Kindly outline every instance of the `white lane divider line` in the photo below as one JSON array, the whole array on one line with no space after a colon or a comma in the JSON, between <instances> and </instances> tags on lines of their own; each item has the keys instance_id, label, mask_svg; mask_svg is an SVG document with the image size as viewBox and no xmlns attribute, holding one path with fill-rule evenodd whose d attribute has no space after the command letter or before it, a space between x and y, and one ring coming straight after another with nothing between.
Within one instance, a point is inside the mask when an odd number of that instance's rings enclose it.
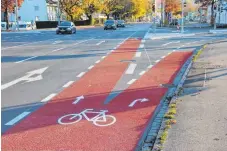
<instances>
[{"instance_id":1,"label":"white lane divider line","mask_svg":"<svg viewBox=\"0 0 227 151\"><path fill-rule=\"evenodd\" d=\"M78 75L77 76L78 78L82 77L85 73L86 72L82 72Z\"/></svg>"},{"instance_id":2,"label":"white lane divider line","mask_svg":"<svg viewBox=\"0 0 227 151\"><path fill-rule=\"evenodd\" d=\"M145 40L144 39L140 42L145 43Z\"/></svg>"},{"instance_id":3,"label":"white lane divider line","mask_svg":"<svg viewBox=\"0 0 227 151\"><path fill-rule=\"evenodd\" d=\"M178 49L182 48L180 47L176 48Z\"/></svg>"},{"instance_id":4,"label":"white lane divider line","mask_svg":"<svg viewBox=\"0 0 227 151\"><path fill-rule=\"evenodd\" d=\"M114 50L118 48L116 47L113 48Z\"/></svg>"},{"instance_id":5,"label":"white lane divider line","mask_svg":"<svg viewBox=\"0 0 227 151\"><path fill-rule=\"evenodd\" d=\"M105 40L101 41L95 45L97 45L97 46L105 42Z\"/></svg>"},{"instance_id":6,"label":"white lane divider line","mask_svg":"<svg viewBox=\"0 0 227 151\"><path fill-rule=\"evenodd\" d=\"M62 41L56 41L51 44L56 44L64 42Z\"/></svg>"},{"instance_id":7,"label":"white lane divider line","mask_svg":"<svg viewBox=\"0 0 227 151\"><path fill-rule=\"evenodd\" d=\"M144 48L144 44L140 44L139 48Z\"/></svg>"},{"instance_id":8,"label":"white lane divider line","mask_svg":"<svg viewBox=\"0 0 227 151\"><path fill-rule=\"evenodd\" d=\"M175 41L177 42L171 42L163 44L162 46L166 46L172 43L180 43L180 41Z\"/></svg>"},{"instance_id":9,"label":"white lane divider line","mask_svg":"<svg viewBox=\"0 0 227 151\"><path fill-rule=\"evenodd\" d=\"M182 47L186 46L184 45L180 46Z\"/></svg>"},{"instance_id":10,"label":"white lane divider line","mask_svg":"<svg viewBox=\"0 0 227 151\"><path fill-rule=\"evenodd\" d=\"M61 48L57 49L51 51L54 52L64 49L65 48Z\"/></svg>"},{"instance_id":11,"label":"white lane divider line","mask_svg":"<svg viewBox=\"0 0 227 151\"><path fill-rule=\"evenodd\" d=\"M17 63L22 63L22 62L30 60L34 58L37 58L39 56L34 56L20 61L14 62Z\"/></svg>"},{"instance_id":12,"label":"white lane divider line","mask_svg":"<svg viewBox=\"0 0 227 151\"><path fill-rule=\"evenodd\" d=\"M146 71L143 71L139 73L139 75L143 75Z\"/></svg>"},{"instance_id":13,"label":"white lane divider line","mask_svg":"<svg viewBox=\"0 0 227 151\"><path fill-rule=\"evenodd\" d=\"M138 64L132 63L131 63L125 73L126 74L133 74L135 69L137 65Z\"/></svg>"},{"instance_id":14,"label":"white lane divider line","mask_svg":"<svg viewBox=\"0 0 227 151\"><path fill-rule=\"evenodd\" d=\"M173 52L169 52L168 55L172 53Z\"/></svg>"},{"instance_id":15,"label":"white lane divider line","mask_svg":"<svg viewBox=\"0 0 227 151\"><path fill-rule=\"evenodd\" d=\"M142 52L136 52L135 57L141 57Z\"/></svg>"},{"instance_id":16,"label":"white lane divider line","mask_svg":"<svg viewBox=\"0 0 227 151\"><path fill-rule=\"evenodd\" d=\"M137 79L133 79L131 80L126 84L130 84L129 85L135 82L136 80Z\"/></svg>"},{"instance_id":17,"label":"white lane divider line","mask_svg":"<svg viewBox=\"0 0 227 151\"><path fill-rule=\"evenodd\" d=\"M32 112L28 112L26 111L22 113L10 121L5 124L6 125L10 126L13 125L22 119L30 114Z\"/></svg>"},{"instance_id":18,"label":"white lane divider line","mask_svg":"<svg viewBox=\"0 0 227 151\"><path fill-rule=\"evenodd\" d=\"M88 67L89 70L93 68L94 66L95 65L90 65L92 66Z\"/></svg>"},{"instance_id":19,"label":"white lane divider line","mask_svg":"<svg viewBox=\"0 0 227 151\"><path fill-rule=\"evenodd\" d=\"M174 53L176 50L173 50Z\"/></svg>"},{"instance_id":20,"label":"white lane divider line","mask_svg":"<svg viewBox=\"0 0 227 151\"><path fill-rule=\"evenodd\" d=\"M62 86L65 88L70 86L70 85L74 83L74 81L70 81L68 82L64 85Z\"/></svg>"},{"instance_id":21,"label":"white lane divider line","mask_svg":"<svg viewBox=\"0 0 227 151\"><path fill-rule=\"evenodd\" d=\"M103 56L102 59L103 59L107 56Z\"/></svg>"},{"instance_id":22,"label":"white lane divider line","mask_svg":"<svg viewBox=\"0 0 227 151\"><path fill-rule=\"evenodd\" d=\"M43 102L47 102L51 100L55 95L56 97L56 93L53 93L51 94L42 100L40 101Z\"/></svg>"},{"instance_id":23,"label":"white lane divider line","mask_svg":"<svg viewBox=\"0 0 227 151\"><path fill-rule=\"evenodd\" d=\"M95 62L96 64L100 62L100 60L99 60Z\"/></svg>"},{"instance_id":24,"label":"white lane divider line","mask_svg":"<svg viewBox=\"0 0 227 151\"><path fill-rule=\"evenodd\" d=\"M115 51L113 50L115 49L111 50L111 52Z\"/></svg>"},{"instance_id":25,"label":"white lane divider line","mask_svg":"<svg viewBox=\"0 0 227 151\"><path fill-rule=\"evenodd\" d=\"M155 62L157 63L161 60L157 60Z\"/></svg>"},{"instance_id":26,"label":"white lane divider line","mask_svg":"<svg viewBox=\"0 0 227 151\"><path fill-rule=\"evenodd\" d=\"M162 59L166 57L167 56L163 56L161 57Z\"/></svg>"},{"instance_id":27,"label":"white lane divider line","mask_svg":"<svg viewBox=\"0 0 227 151\"><path fill-rule=\"evenodd\" d=\"M150 70L153 66L154 65L149 65L148 67Z\"/></svg>"}]
</instances>

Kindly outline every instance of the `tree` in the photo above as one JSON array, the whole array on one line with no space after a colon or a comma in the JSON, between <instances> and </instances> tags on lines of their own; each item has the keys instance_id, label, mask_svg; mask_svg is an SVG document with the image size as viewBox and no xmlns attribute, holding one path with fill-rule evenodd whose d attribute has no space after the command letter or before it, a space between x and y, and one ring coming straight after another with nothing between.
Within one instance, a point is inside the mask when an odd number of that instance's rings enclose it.
<instances>
[{"instance_id":1,"label":"tree","mask_svg":"<svg viewBox=\"0 0 227 151\"><path fill-rule=\"evenodd\" d=\"M165 11L168 13L172 13L176 14L180 12L181 10L181 4L179 0L166 0L165 5Z\"/></svg>"},{"instance_id":2,"label":"tree","mask_svg":"<svg viewBox=\"0 0 227 151\"><path fill-rule=\"evenodd\" d=\"M6 22L6 28L8 31L9 27L9 21L8 17L9 18L8 14L13 12L15 8L16 4L15 5L15 0L1 0L1 11L4 12L4 19ZM21 6L24 0L18 0L18 7L22 7Z\"/></svg>"},{"instance_id":3,"label":"tree","mask_svg":"<svg viewBox=\"0 0 227 151\"><path fill-rule=\"evenodd\" d=\"M74 21L74 17L75 18L79 16L83 13L83 9L82 11L81 6L82 5L81 0L59 0L61 9L65 12L71 21Z\"/></svg>"}]
</instances>

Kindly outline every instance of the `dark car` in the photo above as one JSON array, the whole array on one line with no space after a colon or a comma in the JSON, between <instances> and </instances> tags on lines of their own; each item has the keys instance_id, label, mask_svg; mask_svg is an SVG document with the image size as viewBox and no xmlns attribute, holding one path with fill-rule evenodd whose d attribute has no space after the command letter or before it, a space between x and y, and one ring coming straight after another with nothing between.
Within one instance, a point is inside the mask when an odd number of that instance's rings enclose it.
<instances>
[{"instance_id":1,"label":"dark car","mask_svg":"<svg viewBox=\"0 0 227 151\"><path fill-rule=\"evenodd\" d=\"M116 22L115 20L107 20L104 25L104 30L111 29L117 30L115 29L117 29Z\"/></svg>"},{"instance_id":2,"label":"dark car","mask_svg":"<svg viewBox=\"0 0 227 151\"><path fill-rule=\"evenodd\" d=\"M117 23L117 27L125 27L125 21L123 20L118 20Z\"/></svg>"},{"instance_id":3,"label":"dark car","mask_svg":"<svg viewBox=\"0 0 227 151\"><path fill-rule=\"evenodd\" d=\"M62 21L59 26L58 26L56 30L56 34L62 33L61 34L67 33L70 34L76 33L76 28L73 22L67 21Z\"/></svg>"},{"instance_id":4,"label":"dark car","mask_svg":"<svg viewBox=\"0 0 227 151\"><path fill-rule=\"evenodd\" d=\"M178 25L178 19L173 19L170 23L170 25Z\"/></svg>"}]
</instances>

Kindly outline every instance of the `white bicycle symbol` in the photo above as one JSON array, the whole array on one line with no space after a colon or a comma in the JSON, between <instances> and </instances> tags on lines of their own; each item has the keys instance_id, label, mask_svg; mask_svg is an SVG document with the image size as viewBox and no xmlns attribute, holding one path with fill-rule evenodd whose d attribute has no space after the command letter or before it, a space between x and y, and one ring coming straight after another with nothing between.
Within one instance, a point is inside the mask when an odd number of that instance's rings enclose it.
<instances>
[{"instance_id":1,"label":"white bicycle symbol","mask_svg":"<svg viewBox=\"0 0 227 151\"><path fill-rule=\"evenodd\" d=\"M72 114L68 114L63 116L58 119L58 123L63 125L74 124L82 120L82 116L83 117L88 121L94 122L93 123L94 125L99 126L108 126L114 124L116 122L116 118L114 116L110 115L106 115L106 112L108 112L108 110L100 110L100 112L96 112L92 110L94 109L86 109L80 113L76 114L78 113ZM92 118L90 118L85 114L89 114L87 113L98 114Z\"/></svg>"}]
</instances>

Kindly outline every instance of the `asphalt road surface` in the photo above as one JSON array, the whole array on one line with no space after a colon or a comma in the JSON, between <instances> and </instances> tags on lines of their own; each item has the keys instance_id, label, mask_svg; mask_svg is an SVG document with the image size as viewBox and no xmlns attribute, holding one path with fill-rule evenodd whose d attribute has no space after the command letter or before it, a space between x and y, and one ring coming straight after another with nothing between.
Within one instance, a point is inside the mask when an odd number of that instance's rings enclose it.
<instances>
[{"instance_id":1,"label":"asphalt road surface","mask_svg":"<svg viewBox=\"0 0 227 151\"><path fill-rule=\"evenodd\" d=\"M45 31L34 33L22 33L2 34L2 54L1 58L2 70L2 149L7 150L106 150L126 151L136 149L142 144L146 129L155 109L167 91L167 88L160 87L160 84L171 84L182 66L191 55L193 51L202 45L213 40L226 38L226 35L212 35L205 33L206 29L185 29L189 34L195 31L195 35L154 40L150 39L145 39L146 35L154 33L147 22L143 24L132 24L125 27L127 28L120 28L115 31L111 30L104 31L103 28L98 28L78 30L77 34L67 35L56 35L54 31ZM157 33L174 33L177 29L161 28L156 30Z\"/></svg>"}]
</instances>

